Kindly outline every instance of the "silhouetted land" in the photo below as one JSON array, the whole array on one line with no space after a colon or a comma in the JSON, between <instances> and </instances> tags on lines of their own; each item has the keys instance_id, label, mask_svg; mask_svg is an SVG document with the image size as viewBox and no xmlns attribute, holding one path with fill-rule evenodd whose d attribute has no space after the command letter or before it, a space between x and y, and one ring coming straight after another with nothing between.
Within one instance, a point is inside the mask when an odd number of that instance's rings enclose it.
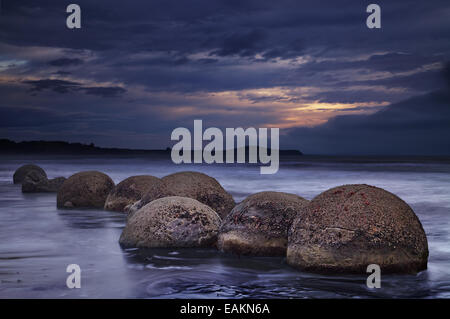
<instances>
[{"instance_id":1,"label":"silhouetted land","mask_svg":"<svg viewBox=\"0 0 450 319\"><path fill-rule=\"evenodd\" d=\"M37 154L60 155L117 155L121 156L126 155L130 155L134 156L139 155L153 155L166 156L170 157L171 149L169 148L162 150L125 149L117 148L104 148L96 146L93 144L71 143L63 141L30 141L16 142L6 139L0 139L0 154ZM299 150L280 150L280 156L297 156L304 155ZM246 155L248 155L248 146L246 149Z\"/></svg>"}]
</instances>

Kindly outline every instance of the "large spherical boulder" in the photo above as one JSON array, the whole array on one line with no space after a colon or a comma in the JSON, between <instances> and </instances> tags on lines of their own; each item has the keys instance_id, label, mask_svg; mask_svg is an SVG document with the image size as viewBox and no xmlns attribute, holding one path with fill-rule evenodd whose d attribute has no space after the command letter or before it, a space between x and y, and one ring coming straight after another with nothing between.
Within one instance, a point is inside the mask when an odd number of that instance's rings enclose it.
<instances>
[{"instance_id":1,"label":"large spherical boulder","mask_svg":"<svg viewBox=\"0 0 450 319\"><path fill-rule=\"evenodd\" d=\"M24 181L26 176L31 173L33 174L33 179L36 179L43 180L47 179L47 175L45 171L40 167L36 165L32 164L28 164L22 166L16 170L13 176L13 180L14 184L20 184Z\"/></svg>"},{"instance_id":2,"label":"large spherical boulder","mask_svg":"<svg viewBox=\"0 0 450 319\"><path fill-rule=\"evenodd\" d=\"M164 192L165 186L161 179L153 176L145 175L140 176L133 176L126 179L116 185L107 197L104 208L107 210L124 212L125 207L138 201L149 192L148 196L151 197L151 201L158 198L166 196Z\"/></svg>"},{"instance_id":3,"label":"large spherical boulder","mask_svg":"<svg viewBox=\"0 0 450 319\"><path fill-rule=\"evenodd\" d=\"M426 235L419 220L410 207L402 200L393 194L379 188L367 185L344 185L324 192L312 200L302 216L295 219L290 230L288 240L287 261L290 265L307 271L337 273L335 272L365 273L368 265L378 263L383 273L415 273L427 268L428 248Z\"/></svg>"},{"instance_id":4,"label":"large spherical boulder","mask_svg":"<svg viewBox=\"0 0 450 319\"><path fill-rule=\"evenodd\" d=\"M217 180L205 174L197 172L179 172L163 177L162 179L165 183L168 189L177 196L187 197L195 199L204 204L209 206L218 213L221 218L223 218L234 208L235 203L231 195L224 190Z\"/></svg>"},{"instance_id":5,"label":"large spherical boulder","mask_svg":"<svg viewBox=\"0 0 450 319\"><path fill-rule=\"evenodd\" d=\"M58 177L51 179L46 179L48 178L42 179L36 172L32 172L27 175L22 183L22 193L30 193L53 192L57 192L62 185L66 179L65 177Z\"/></svg>"},{"instance_id":6,"label":"large spherical boulder","mask_svg":"<svg viewBox=\"0 0 450 319\"><path fill-rule=\"evenodd\" d=\"M217 236L221 221L220 217L209 207L193 199L183 197L173 196L158 199L144 206L129 218L119 240L120 245L127 247L210 247L216 244Z\"/></svg>"},{"instance_id":7,"label":"large spherical boulder","mask_svg":"<svg viewBox=\"0 0 450 319\"><path fill-rule=\"evenodd\" d=\"M96 171L87 171L74 174L66 180L60 188L57 194L57 208L103 208L107 197L110 192L114 187L114 183L110 177L103 173Z\"/></svg>"},{"instance_id":8,"label":"large spherical boulder","mask_svg":"<svg viewBox=\"0 0 450 319\"><path fill-rule=\"evenodd\" d=\"M298 195L278 192L261 192L249 196L245 200L238 204L224 220L221 226L218 239L218 248L226 252L231 252L240 255L271 256L285 256L287 247L288 233L289 228L293 220L297 215L301 214L309 202Z\"/></svg>"}]
</instances>

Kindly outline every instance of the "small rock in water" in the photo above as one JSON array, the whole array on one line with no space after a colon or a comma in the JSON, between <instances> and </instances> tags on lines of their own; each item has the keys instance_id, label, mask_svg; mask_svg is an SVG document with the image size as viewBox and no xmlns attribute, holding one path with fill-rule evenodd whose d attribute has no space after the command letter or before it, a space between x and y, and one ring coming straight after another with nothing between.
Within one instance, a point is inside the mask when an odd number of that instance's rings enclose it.
<instances>
[{"instance_id":1,"label":"small rock in water","mask_svg":"<svg viewBox=\"0 0 450 319\"><path fill-rule=\"evenodd\" d=\"M288 239L287 262L294 267L308 271L330 273L340 272L365 274L368 264L375 264L379 265L383 273L416 273L427 268L428 250L427 238L419 220L409 205L395 195L380 188L363 184L340 186L324 192L313 199L308 206L303 214L295 219L291 227Z\"/></svg>"},{"instance_id":2,"label":"small rock in water","mask_svg":"<svg viewBox=\"0 0 450 319\"><path fill-rule=\"evenodd\" d=\"M30 193L53 192L57 192L62 185L66 179L65 177L58 177L51 179L42 179L34 172L32 172L26 176L22 184L22 193Z\"/></svg>"}]
</instances>

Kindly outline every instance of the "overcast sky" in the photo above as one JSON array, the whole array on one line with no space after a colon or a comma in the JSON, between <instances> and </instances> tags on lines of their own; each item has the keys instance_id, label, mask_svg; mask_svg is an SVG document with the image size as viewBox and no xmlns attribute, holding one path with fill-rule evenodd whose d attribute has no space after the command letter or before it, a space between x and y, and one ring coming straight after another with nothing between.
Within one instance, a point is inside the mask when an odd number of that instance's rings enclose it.
<instances>
[{"instance_id":1,"label":"overcast sky","mask_svg":"<svg viewBox=\"0 0 450 319\"><path fill-rule=\"evenodd\" d=\"M194 119L203 119L205 127L281 127L281 148L299 149L308 154L450 154L450 1L431 1L289 0L223 0L81 1L3 0L0 18L0 137L16 140L63 140L107 146L139 148L164 148L171 145L170 132L178 126L192 128ZM66 27L66 5L78 3L82 10L82 29L72 31ZM381 6L382 29L366 28L366 6L374 2Z\"/></svg>"}]
</instances>

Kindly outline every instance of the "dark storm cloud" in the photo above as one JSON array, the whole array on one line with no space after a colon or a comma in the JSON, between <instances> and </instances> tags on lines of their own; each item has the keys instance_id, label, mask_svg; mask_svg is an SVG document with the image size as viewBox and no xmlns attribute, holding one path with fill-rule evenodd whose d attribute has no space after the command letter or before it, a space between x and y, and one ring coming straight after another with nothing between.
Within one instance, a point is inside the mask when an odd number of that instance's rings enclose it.
<instances>
[{"instance_id":1,"label":"dark storm cloud","mask_svg":"<svg viewBox=\"0 0 450 319\"><path fill-rule=\"evenodd\" d=\"M83 60L76 58L58 58L60 59L56 59L49 62L49 65L54 66L60 67L65 66L75 66L79 65L83 63Z\"/></svg>"},{"instance_id":2,"label":"dark storm cloud","mask_svg":"<svg viewBox=\"0 0 450 319\"><path fill-rule=\"evenodd\" d=\"M67 76L73 73L66 71L58 71L51 74L53 74L59 76Z\"/></svg>"},{"instance_id":3,"label":"dark storm cloud","mask_svg":"<svg viewBox=\"0 0 450 319\"><path fill-rule=\"evenodd\" d=\"M260 29L256 29L248 31L249 30L238 31L224 36L223 42L218 44L220 48L210 53L211 56L219 56L223 57L228 56L253 57L258 54L262 56L262 60L268 60L278 58L286 59L298 57L303 53L304 48L300 39L290 39L286 42L277 43L269 37L269 31Z\"/></svg>"},{"instance_id":4,"label":"dark storm cloud","mask_svg":"<svg viewBox=\"0 0 450 319\"><path fill-rule=\"evenodd\" d=\"M43 79L41 80L31 80L23 81L24 85L25 84L31 85L31 91L53 90L55 92L64 94L69 92L74 89L80 87L80 83L69 81L53 79Z\"/></svg>"},{"instance_id":5,"label":"dark storm cloud","mask_svg":"<svg viewBox=\"0 0 450 319\"><path fill-rule=\"evenodd\" d=\"M252 30L252 31L241 33L234 33L230 35L225 37L222 44L220 49L215 51L210 54L214 55L223 56L234 55L238 55L242 57L247 56L253 56L261 51L263 46L263 41L266 35L263 31L259 30Z\"/></svg>"},{"instance_id":6,"label":"dark storm cloud","mask_svg":"<svg viewBox=\"0 0 450 319\"><path fill-rule=\"evenodd\" d=\"M406 1L380 1L383 11L383 25L388 31L369 31L365 26L365 3L347 0L310 2L306 1L213 1L191 0L180 5L179 1L151 1L127 6L121 1L79 1L83 14L83 27L79 30L69 30L64 26L66 14L62 3L58 5L53 1L37 1L23 0L20 4L6 3L4 7L4 17L0 24L0 40L13 44L38 45L91 50L100 56L96 63L122 57L113 65L116 69L113 76L129 83L137 83L153 87L162 85L171 90L197 90L240 89L278 85L321 84L334 85L334 81L328 81L326 72L359 69L394 72L403 71L443 59L429 55L430 38L435 38L438 52L448 53L449 45L438 40L450 33L446 28L435 27L447 19L440 13L439 7L447 3L439 0L433 6L416 3L413 7ZM186 55L209 51L210 57L240 57L238 64L258 63L254 56L259 54L263 60L296 58L306 54L314 56L312 61L301 68L301 76L290 77L280 73L262 72L254 75L219 64L217 60L191 60ZM363 61L349 62L315 60L320 57L350 57L357 54L366 54L375 51L397 51L392 53L376 54ZM154 59L124 61L130 54L143 52L167 52L168 56ZM417 41L422 32L427 41ZM213 70L204 69L205 62L211 66ZM81 60L67 56L60 59ZM236 76L243 77L243 81L236 82ZM422 21L432 18L432 24ZM180 66L179 70L172 70L172 66ZM189 63L191 68L180 69ZM423 20L417 21L418 12Z\"/></svg>"},{"instance_id":7,"label":"dark storm cloud","mask_svg":"<svg viewBox=\"0 0 450 319\"><path fill-rule=\"evenodd\" d=\"M344 89L345 87L341 89L334 89L309 95L308 98L319 102L330 103L359 103L376 101L380 99L380 92L375 90L363 89L356 89L352 90ZM382 91L382 98L386 101L396 100L400 99L404 96L404 92L392 91ZM356 110L359 108L354 108L352 109Z\"/></svg>"},{"instance_id":8,"label":"dark storm cloud","mask_svg":"<svg viewBox=\"0 0 450 319\"><path fill-rule=\"evenodd\" d=\"M68 114L60 111L59 112L51 109L25 107L17 108L19 107L6 106L0 105L0 126L4 128L36 127L41 129L53 125L57 124L66 126L70 123L81 122L92 119L93 114L85 114L78 112L72 112Z\"/></svg>"},{"instance_id":9,"label":"dark storm cloud","mask_svg":"<svg viewBox=\"0 0 450 319\"><path fill-rule=\"evenodd\" d=\"M216 63L220 60L216 59L210 58L201 58L203 59L198 59L197 62L203 64L211 64Z\"/></svg>"},{"instance_id":10,"label":"dark storm cloud","mask_svg":"<svg viewBox=\"0 0 450 319\"><path fill-rule=\"evenodd\" d=\"M336 112L356 112L364 110L365 111L369 110L372 111L377 111L384 108L384 106L356 106L358 107L346 108L341 108L336 110ZM315 110L320 111L328 111L328 109L322 109L318 108Z\"/></svg>"},{"instance_id":11,"label":"dark storm cloud","mask_svg":"<svg viewBox=\"0 0 450 319\"><path fill-rule=\"evenodd\" d=\"M92 2L80 0L79 3L83 10L83 28L74 32L65 28L65 4L53 1L38 1L24 0L19 3L7 1L4 5L4 13L0 37L9 43L33 45L47 45L78 49L131 51L138 50L168 50L184 53L192 53L205 50L212 50L221 55L235 54L245 56L254 53L266 53L267 57L282 57L293 52L299 53L317 45L322 46L322 54L329 54L331 50L356 48L360 53L378 46L383 41L392 41L390 46L391 50L399 51L398 47L405 49L423 47L430 43L413 41L417 39L417 32L403 32L407 29L413 31L420 24L421 32L426 32L430 36L443 36L450 33L448 30L435 27L438 22L446 18L439 13L439 8L446 5L447 1L436 1L431 5L416 3L412 7L409 1L379 1L383 9L383 25L389 29L389 34L381 37L380 32L368 34L365 25L365 7L370 2L345 0L337 2L333 1L241 1L237 2L223 1L191 0L182 4L178 1L148 1L130 5L118 0ZM434 19L433 23L422 23L415 18L419 12L421 17ZM27 19L14 19L19 17Z\"/></svg>"},{"instance_id":12,"label":"dark storm cloud","mask_svg":"<svg viewBox=\"0 0 450 319\"><path fill-rule=\"evenodd\" d=\"M116 97L126 92L126 90L120 87L90 87L82 86L80 83L69 81L53 79L45 79L41 80L35 80L23 81L24 84L32 85L31 92L47 90L51 90L55 92L63 94L76 91L81 91L89 95L96 95L102 97Z\"/></svg>"},{"instance_id":13,"label":"dark storm cloud","mask_svg":"<svg viewBox=\"0 0 450 319\"><path fill-rule=\"evenodd\" d=\"M441 86L442 84L442 77L441 69L434 69L426 71L409 74L401 74L390 77L383 78L370 80L360 80L342 81L338 83L341 86L368 85L369 86L383 86L387 88L392 88L394 87L411 89L415 91L429 91Z\"/></svg>"},{"instance_id":14,"label":"dark storm cloud","mask_svg":"<svg viewBox=\"0 0 450 319\"><path fill-rule=\"evenodd\" d=\"M87 94L92 95L96 95L102 97L116 97L126 92L126 90L120 87L82 87L84 88L79 88Z\"/></svg>"},{"instance_id":15,"label":"dark storm cloud","mask_svg":"<svg viewBox=\"0 0 450 319\"><path fill-rule=\"evenodd\" d=\"M307 64L303 70L305 72L312 72L333 71L351 69L364 69L374 71L384 71L393 73L405 71L413 70L422 66L425 65L442 62L444 57L440 55L436 56L426 56L394 52L395 53L378 54L374 54L365 59L361 59L354 61L332 61L314 62Z\"/></svg>"},{"instance_id":16,"label":"dark storm cloud","mask_svg":"<svg viewBox=\"0 0 450 319\"><path fill-rule=\"evenodd\" d=\"M446 62L442 71L442 76L445 80L447 85L448 85L448 90L450 90L450 62Z\"/></svg>"}]
</instances>

